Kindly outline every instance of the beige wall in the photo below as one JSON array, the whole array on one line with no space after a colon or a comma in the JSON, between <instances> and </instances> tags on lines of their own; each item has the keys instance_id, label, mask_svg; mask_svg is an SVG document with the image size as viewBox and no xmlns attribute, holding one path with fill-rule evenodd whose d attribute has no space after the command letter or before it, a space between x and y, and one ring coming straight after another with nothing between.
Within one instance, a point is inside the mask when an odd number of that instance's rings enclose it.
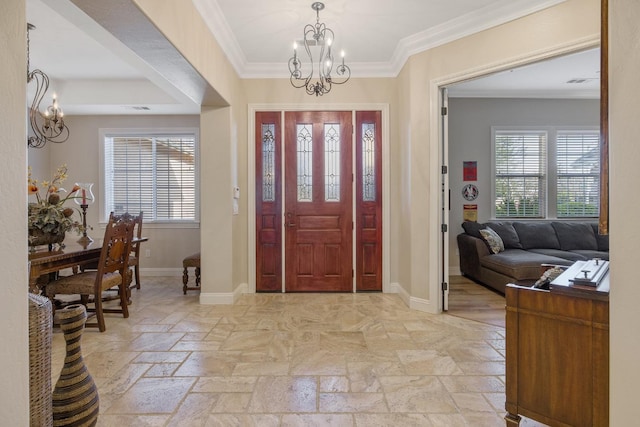
<instances>
[{"instance_id":1,"label":"beige wall","mask_svg":"<svg viewBox=\"0 0 640 427\"><path fill-rule=\"evenodd\" d=\"M26 97L26 12L24 0L16 0L3 3L0 18L0 51L3 55L4 66L0 68L0 91L7 102L0 103L0 150L2 161L0 172L1 192L3 201L0 205L0 235L2 239L0 246L0 269L2 276L0 287L0 300L3 306L2 315L0 358L2 365L0 372L0 417L4 425L29 426L29 392L27 298L28 282L27 255L27 194L25 190L27 174L26 132L27 116L23 101Z\"/></svg>"},{"instance_id":2,"label":"beige wall","mask_svg":"<svg viewBox=\"0 0 640 427\"><path fill-rule=\"evenodd\" d=\"M230 106L206 105L202 107L200 128L201 154L201 260L203 267L200 300L204 303L230 303L241 292L247 282L247 267L249 250L247 244L247 211L246 156L247 120L245 91L237 75L190 0L134 0L139 7L202 76L218 94L222 96ZM240 210L239 215L232 215L232 190L234 186L240 187L241 198L239 202ZM231 165L231 158L237 154L237 165Z\"/></svg>"},{"instance_id":3,"label":"beige wall","mask_svg":"<svg viewBox=\"0 0 640 427\"><path fill-rule=\"evenodd\" d=\"M440 171L438 125L438 86L509 67L573 50L594 46L599 38L599 0L570 0L554 7L413 56L406 63L400 75L402 98L407 105L399 108L408 112L410 123L400 125L399 144L402 151L400 169L404 172L409 171L408 185L400 187L402 204L408 207L400 212L402 216L399 220L403 225L400 234L391 238L399 238L398 246L410 251L408 255L411 266L403 266L401 286L410 296L410 306L436 312L441 303L437 297L440 280L438 262L440 226L441 222L438 206Z\"/></svg>"},{"instance_id":4,"label":"beige wall","mask_svg":"<svg viewBox=\"0 0 640 427\"><path fill-rule=\"evenodd\" d=\"M637 403L637 390L640 383L640 370L637 357L640 352L640 334L637 329L640 322L640 311L637 306L640 301L640 287L638 283L638 243L640 239L640 229L638 225L638 199L634 192L627 191L640 181L640 169L637 164L640 157L640 145L637 138L640 133L640 104L638 100L638 71L640 67L640 33L638 25L640 21L640 3L636 0L610 0L610 92L610 249L612 262L611 270L610 319L610 357L611 391L610 402L611 426L629 426L638 424Z\"/></svg>"}]
</instances>

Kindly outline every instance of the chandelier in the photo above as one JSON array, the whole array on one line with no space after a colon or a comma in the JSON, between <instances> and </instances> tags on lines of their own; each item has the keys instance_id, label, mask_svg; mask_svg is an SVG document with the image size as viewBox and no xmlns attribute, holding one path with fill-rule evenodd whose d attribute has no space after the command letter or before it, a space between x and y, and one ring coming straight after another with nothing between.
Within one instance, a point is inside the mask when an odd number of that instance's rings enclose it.
<instances>
[{"instance_id":1,"label":"chandelier","mask_svg":"<svg viewBox=\"0 0 640 427\"><path fill-rule=\"evenodd\" d=\"M30 125L33 135L28 137L27 142L29 147L40 148L44 147L47 142L62 143L68 139L69 135L69 129L65 124L63 118L63 110L59 107L55 93L52 97L52 104L42 111L40 109L40 105L49 87L49 77L42 71L38 69L30 71L29 54L29 31L35 29L33 24L28 24L27 31L27 82L36 81L36 91L29 112L29 119Z\"/></svg>"},{"instance_id":2,"label":"chandelier","mask_svg":"<svg viewBox=\"0 0 640 427\"><path fill-rule=\"evenodd\" d=\"M321 2L314 2L311 6L316 12L316 24L307 24L304 28L304 36L302 42L309 63L303 64L302 59L298 57L297 50L298 44L294 41L294 55L289 59L290 83L297 88L305 88L309 95L321 96L330 91L333 84L344 84L349 80L351 73L350 68L344 64L344 51L341 52L342 61L335 69L336 76L331 76L334 70L334 60L332 52L332 44L334 40L334 32L323 23L319 23L319 12L326 6ZM318 76L313 83L314 71L317 66Z\"/></svg>"}]
</instances>

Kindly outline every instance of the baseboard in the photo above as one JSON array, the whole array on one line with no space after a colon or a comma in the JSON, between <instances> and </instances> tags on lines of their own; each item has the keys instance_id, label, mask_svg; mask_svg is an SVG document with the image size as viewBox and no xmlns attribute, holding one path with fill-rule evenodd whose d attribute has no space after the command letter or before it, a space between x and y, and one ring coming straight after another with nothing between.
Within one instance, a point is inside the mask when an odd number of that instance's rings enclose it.
<instances>
[{"instance_id":1,"label":"baseboard","mask_svg":"<svg viewBox=\"0 0 640 427\"><path fill-rule=\"evenodd\" d=\"M438 307L433 305L430 300L414 297L413 297L398 283L391 283L390 286L393 292L397 293L403 302L411 309L415 310L434 314L438 313Z\"/></svg>"},{"instance_id":2,"label":"baseboard","mask_svg":"<svg viewBox=\"0 0 640 427\"><path fill-rule=\"evenodd\" d=\"M183 268L177 267L179 268L141 268L139 273L143 276L162 277L160 276L177 277L182 277L183 272Z\"/></svg>"},{"instance_id":3,"label":"baseboard","mask_svg":"<svg viewBox=\"0 0 640 427\"><path fill-rule=\"evenodd\" d=\"M459 264L458 266L450 266L449 269L449 276L458 276L462 275Z\"/></svg>"},{"instance_id":4,"label":"baseboard","mask_svg":"<svg viewBox=\"0 0 640 427\"><path fill-rule=\"evenodd\" d=\"M239 299L242 294L247 293L248 286L246 283L242 283L236 287L236 288L233 292L223 293L204 293L201 291L199 300L200 304L205 305L232 305Z\"/></svg>"}]
</instances>

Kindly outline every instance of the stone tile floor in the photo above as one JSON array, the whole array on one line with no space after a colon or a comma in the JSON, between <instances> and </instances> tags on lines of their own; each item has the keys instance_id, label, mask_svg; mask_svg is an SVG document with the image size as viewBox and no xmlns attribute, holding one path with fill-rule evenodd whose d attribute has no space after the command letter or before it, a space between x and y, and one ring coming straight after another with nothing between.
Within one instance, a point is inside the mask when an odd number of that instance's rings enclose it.
<instances>
[{"instance_id":1,"label":"stone tile floor","mask_svg":"<svg viewBox=\"0 0 640 427\"><path fill-rule=\"evenodd\" d=\"M455 426L493 427L504 425L504 364L505 332L503 328L444 314L434 315L408 309L396 294L244 294L235 305L199 305L197 291L184 296L180 277L143 277L141 290L133 290L130 319L116 314L106 314L107 331L102 334L93 328L86 329L82 339L83 354L88 367L99 388L100 400L99 426ZM64 338L56 327L53 338L52 379L54 385L64 360ZM525 419L521 426L541 426Z\"/></svg>"}]
</instances>

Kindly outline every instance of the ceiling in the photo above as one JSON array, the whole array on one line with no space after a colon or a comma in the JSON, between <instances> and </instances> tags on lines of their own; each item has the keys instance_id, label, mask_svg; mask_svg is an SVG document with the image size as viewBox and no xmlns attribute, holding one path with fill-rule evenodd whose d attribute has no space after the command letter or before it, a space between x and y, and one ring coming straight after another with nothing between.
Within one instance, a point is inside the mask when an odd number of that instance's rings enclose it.
<instances>
[{"instance_id":1,"label":"ceiling","mask_svg":"<svg viewBox=\"0 0 640 427\"><path fill-rule=\"evenodd\" d=\"M46 72L66 114L198 114L207 89L206 83L175 50L135 7L131 0L27 0L27 19L37 28L30 32L30 69L39 68ZM336 39L333 46L346 51L346 62L351 68L353 77L395 77L410 55L557 4L565 0L382 0L325 0L325 9L320 12L320 20L335 31ZM302 38L303 25L316 22L311 0L192 0L241 78L288 78L287 62L292 53L292 41ZM497 75L452 86L450 96L598 97L599 52L594 50L505 72ZM166 63L177 64L176 70L167 70ZM579 78L583 83L565 83ZM160 60L171 56L171 61Z\"/></svg>"}]
</instances>

